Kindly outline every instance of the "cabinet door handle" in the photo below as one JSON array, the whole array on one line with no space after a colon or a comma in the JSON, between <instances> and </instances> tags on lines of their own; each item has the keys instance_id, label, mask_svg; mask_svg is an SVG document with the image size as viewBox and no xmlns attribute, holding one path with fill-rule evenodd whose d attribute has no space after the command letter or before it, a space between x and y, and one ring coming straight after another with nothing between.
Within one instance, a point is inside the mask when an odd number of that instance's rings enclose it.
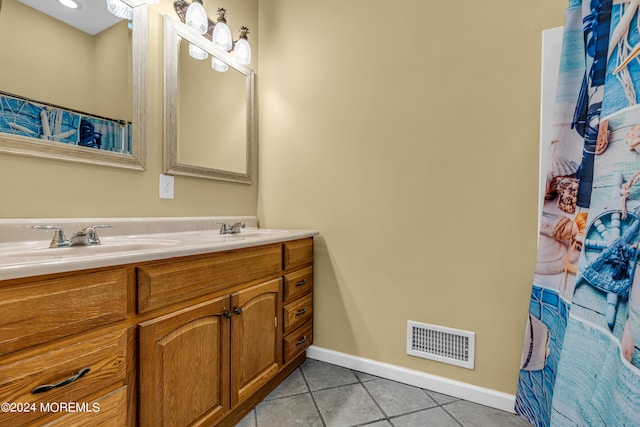
<instances>
[{"instance_id":1,"label":"cabinet door handle","mask_svg":"<svg viewBox=\"0 0 640 427\"><path fill-rule=\"evenodd\" d=\"M87 367L81 369L77 374L67 379L55 384L47 384L38 386L34 388L30 393L35 394L46 392L52 389L61 387L69 384L77 380L87 374L91 369Z\"/></svg>"},{"instance_id":2,"label":"cabinet door handle","mask_svg":"<svg viewBox=\"0 0 640 427\"><path fill-rule=\"evenodd\" d=\"M242 313L242 311L241 307L236 307L233 309L234 313L238 315Z\"/></svg>"},{"instance_id":3,"label":"cabinet door handle","mask_svg":"<svg viewBox=\"0 0 640 427\"><path fill-rule=\"evenodd\" d=\"M307 338L306 334L301 340L295 342L296 347L297 346L302 344L306 342Z\"/></svg>"},{"instance_id":4,"label":"cabinet door handle","mask_svg":"<svg viewBox=\"0 0 640 427\"><path fill-rule=\"evenodd\" d=\"M296 282L295 286L297 287L305 285L307 283L306 278L300 281Z\"/></svg>"},{"instance_id":5,"label":"cabinet door handle","mask_svg":"<svg viewBox=\"0 0 640 427\"><path fill-rule=\"evenodd\" d=\"M306 312L306 307L299 310L295 313L295 317L296 316L304 315Z\"/></svg>"},{"instance_id":6,"label":"cabinet door handle","mask_svg":"<svg viewBox=\"0 0 640 427\"><path fill-rule=\"evenodd\" d=\"M223 309L222 315L227 318L231 318L232 314L230 311L229 311L225 309L227 308Z\"/></svg>"}]
</instances>

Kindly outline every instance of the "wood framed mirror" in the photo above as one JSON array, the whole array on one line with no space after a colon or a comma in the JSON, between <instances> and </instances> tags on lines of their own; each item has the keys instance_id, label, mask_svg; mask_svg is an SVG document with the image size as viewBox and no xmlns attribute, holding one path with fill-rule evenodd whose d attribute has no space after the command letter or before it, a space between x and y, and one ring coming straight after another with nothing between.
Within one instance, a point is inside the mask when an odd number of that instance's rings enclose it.
<instances>
[{"instance_id":1,"label":"wood framed mirror","mask_svg":"<svg viewBox=\"0 0 640 427\"><path fill-rule=\"evenodd\" d=\"M238 63L227 52L217 49L211 41L189 30L185 25L169 16L164 18L164 173L252 184L254 175L255 140L254 133L254 71ZM189 54L190 45L206 52L206 58L201 60L192 58ZM214 58L224 64L227 71L218 73L211 65Z\"/></svg>"},{"instance_id":2,"label":"wood framed mirror","mask_svg":"<svg viewBox=\"0 0 640 427\"><path fill-rule=\"evenodd\" d=\"M148 5L142 0L123 0L133 11L131 20L118 20L93 34L84 29L78 29L39 10L45 2L36 1L32 7L27 0L0 0L0 37L7 42L0 49L4 59L0 72L0 94L6 102L0 106L0 120L5 120L5 132L0 131L0 153L59 160L138 170L144 170L146 161L146 85L148 46ZM87 123L102 123L114 124L111 128L126 127L121 143L83 145L81 135ZM25 126L15 107L30 108L33 126ZM104 1L92 3L88 9L99 7L106 9ZM60 129L65 119L67 127L62 127L62 132L55 133L54 126ZM94 135L101 135L100 130L89 125ZM111 140L117 140L106 124ZM82 18L89 23L93 18ZM55 7L63 7L55 2Z\"/></svg>"}]
</instances>

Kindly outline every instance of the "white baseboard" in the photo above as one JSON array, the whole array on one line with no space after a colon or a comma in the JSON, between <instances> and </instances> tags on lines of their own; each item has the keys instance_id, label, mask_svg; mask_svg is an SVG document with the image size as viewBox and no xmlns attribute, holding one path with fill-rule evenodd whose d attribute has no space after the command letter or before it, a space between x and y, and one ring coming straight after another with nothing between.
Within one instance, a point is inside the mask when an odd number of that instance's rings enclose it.
<instances>
[{"instance_id":1,"label":"white baseboard","mask_svg":"<svg viewBox=\"0 0 640 427\"><path fill-rule=\"evenodd\" d=\"M515 396L513 395L491 389L481 387L422 372L347 354L311 345L307 350L307 356L312 359L318 360L383 378L441 393L505 411L514 413Z\"/></svg>"}]
</instances>

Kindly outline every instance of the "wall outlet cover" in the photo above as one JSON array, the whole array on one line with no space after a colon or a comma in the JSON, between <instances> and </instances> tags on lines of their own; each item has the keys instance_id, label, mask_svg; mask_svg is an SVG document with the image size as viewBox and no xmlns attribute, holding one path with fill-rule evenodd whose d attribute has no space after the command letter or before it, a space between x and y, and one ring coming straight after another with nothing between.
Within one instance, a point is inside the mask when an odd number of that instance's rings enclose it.
<instances>
[{"instance_id":1,"label":"wall outlet cover","mask_svg":"<svg viewBox=\"0 0 640 427\"><path fill-rule=\"evenodd\" d=\"M169 175L160 174L159 187L159 197L162 199L174 199L174 177Z\"/></svg>"}]
</instances>

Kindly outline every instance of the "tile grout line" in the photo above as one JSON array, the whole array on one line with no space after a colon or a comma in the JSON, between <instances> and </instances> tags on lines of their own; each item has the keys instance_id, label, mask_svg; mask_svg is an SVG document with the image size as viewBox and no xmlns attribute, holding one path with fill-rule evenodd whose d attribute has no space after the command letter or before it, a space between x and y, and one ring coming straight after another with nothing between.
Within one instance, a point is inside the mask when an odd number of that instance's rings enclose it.
<instances>
[{"instance_id":1,"label":"tile grout line","mask_svg":"<svg viewBox=\"0 0 640 427\"><path fill-rule=\"evenodd\" d=\"M457 423L462 427L464 427L464 425L452 414L443 407L446 405L440 405L441 409L448 415ZM449 402L452 403L454 402Z\"/></svg>"},{"instance_id":2,"label":"tile grout line","mask_svg":"<svg viewBox=\"0 0 640 427\"><path fill-rule=\"evenodd\" d=\"M436 407L440 408L458 424L463 427L464 427L460 421L454 416L445 409L444 406L455 402L459 400L457 399L451 402L439 403L429 392L429 390L422 388L420 388L429 398L435 402L437 406ZM428 408L431 409L433 408Z\"/></svg>"},{"instance_id":3,"label":"tile grout line","mask_svg":"<svg viewBox=\"0 0 640 427\"><path fill-rule=\"evenodd\" d=\"M310 388L309 384L305 375L302 368L302 363L298 368L307 388L307 392L310 396L318 414L322 423L323 427L327 426L323 416L320 410L313 394Z\"/></svg>"},{"instance_id":4,"label":"tile grout line","mask_svg":"<svg viewBox=\"0 0 640 427\"><path fill-rule=\"evenodd\" d=\"M355 376L358 381L358 382L368 395L384 416L384 420L385 420L392 424L390 420L390 418L380 405L376 400L371 394L367 388L363 383L354 370L350 370L353 375ZM382 420L378 420L376 421L380 421Z\"/></svg>"},{"instance_id":5,"label":"tile grout line","mask_svg":"<svg viewBox=\"0 0 640 427\"><path fill-rule=\"evenodd\" d=\"M428 390L418 387L429 399L435 403L435 406L402 413L397 415L391 416L387 415L386 413L371 394L364 384L365 381L362 381L355 372L361 372L359 371L350 370L354 374L367 393L385 416L385 420L389 422L393 426L395 426L393 420L405 416L437 408L440 408L460 426L463 427L465 426L454 416L444 408L444 406L455 402L450 402L440 403L430 395ZM355 427L362 427L381 420L377 420L369 423L359 425ZM376 379L370 380L365 382L372 382L378 379L384 380L385 379L376 377Z\"/></svg>"}]
</instances>

